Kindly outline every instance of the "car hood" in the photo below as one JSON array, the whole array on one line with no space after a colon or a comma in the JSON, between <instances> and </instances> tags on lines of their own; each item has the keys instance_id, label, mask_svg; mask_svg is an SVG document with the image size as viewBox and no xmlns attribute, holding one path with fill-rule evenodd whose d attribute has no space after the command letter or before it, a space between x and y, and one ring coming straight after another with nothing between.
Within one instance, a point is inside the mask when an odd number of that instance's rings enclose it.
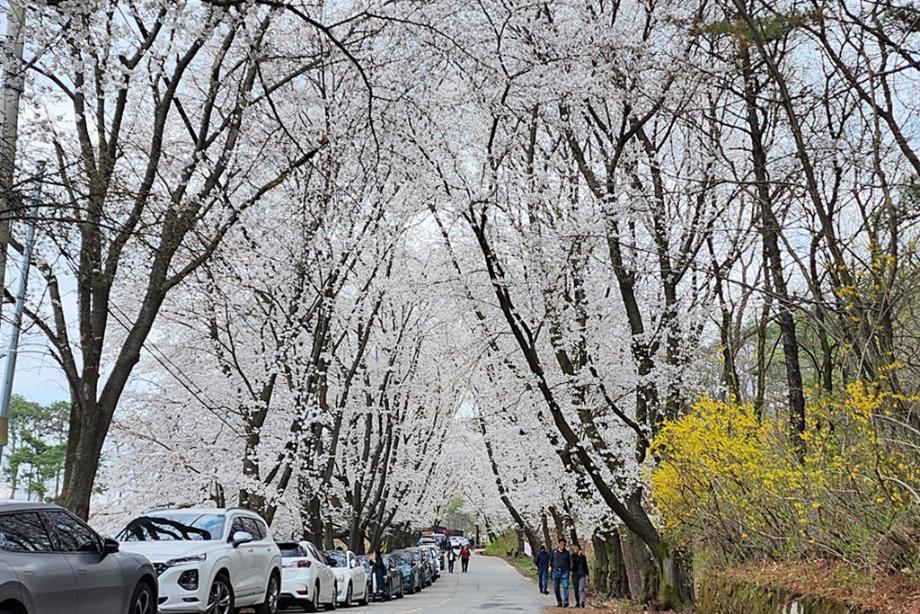
<instances>
[{"instance_id":1,"label":"car hood","mask_svg":"<svg viewBox=\"0 0 920 614\"><path fill-rule=\"evenodd\" d=\"M144 542L138 541L136 542L123 542L119 545L121 551L144 555L152 562L165 562L172 559L201 554L207 554L222 549L226 545L220 541L166 541L160 542L150 541Z\"/></svg>"}]
</instances>

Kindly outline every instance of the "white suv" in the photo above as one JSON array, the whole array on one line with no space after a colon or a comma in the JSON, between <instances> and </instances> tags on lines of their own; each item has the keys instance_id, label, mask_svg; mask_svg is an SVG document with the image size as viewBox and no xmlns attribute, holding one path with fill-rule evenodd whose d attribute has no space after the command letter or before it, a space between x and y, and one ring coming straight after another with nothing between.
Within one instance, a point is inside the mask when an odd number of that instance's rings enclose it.
<instances>
[{"instance_id":1,"label":"white suv","mask_svg":"<svg viewBox=\"0 0 920 614\"><path fill-rule=\"evenodd\" d=\"M188 612L215 614L231 614L241 607L255 607L257 614L276 614L280 594L281 572L281 555L264 520L258 514L242 509L190 509L152 511L131 521L118 536L123 551L141 554L151 560L158 575L159 595L159 613Z\"/></svg>"}]
</instances>

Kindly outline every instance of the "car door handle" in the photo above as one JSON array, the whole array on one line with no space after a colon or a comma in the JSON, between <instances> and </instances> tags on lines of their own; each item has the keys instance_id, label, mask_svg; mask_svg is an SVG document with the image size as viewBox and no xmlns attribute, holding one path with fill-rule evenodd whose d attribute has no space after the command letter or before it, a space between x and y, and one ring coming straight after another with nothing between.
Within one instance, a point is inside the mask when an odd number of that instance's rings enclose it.
<instances>
[{"instance_id":1,"label":"car door handle","mask_svg":"<svg viewBox=\"0 0 920 614\"><path fill-rule=\"evenodd\" d=\"M35 572L33 571L27 570L23 572L23 575L27 577L35 577Z\"/></svg>"},{"instance_id":2,"label":"car door handle","mask_svg":"<svg viewBox=\"0 0 920 614\"><path fill-rule=\"evenodd\" d=\"M87 571L86 569L77 569L76 571L77 575L84 576L86 576L88 572Z\"/></svg>"}]
</instances>

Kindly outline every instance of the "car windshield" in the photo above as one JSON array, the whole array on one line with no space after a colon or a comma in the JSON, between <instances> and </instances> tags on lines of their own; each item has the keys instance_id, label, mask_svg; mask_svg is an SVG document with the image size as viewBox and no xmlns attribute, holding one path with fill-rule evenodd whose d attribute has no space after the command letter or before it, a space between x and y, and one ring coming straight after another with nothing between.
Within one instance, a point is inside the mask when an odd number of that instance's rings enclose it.
<instances>
[{"instance_id":1,"label":"car windshield","mask_svg":"<svg viewBox=\"0 0 920 614\"><path fill-rule=\"evenodd\" d=\"M220 540L223 534L225 519L224 515L216 514L184 513L171 513L142 516L131 521L118 535L117 540L124 542L149 541L213 541Z\"/></svg>"},{"instance_id":2,"label":"car windshield","mask_svg":"<svg viewBox=\"0 0 920 614\"><path fill-rule=\"evenodd\" d=\"M328 567L339 568L347 568L347 557L345 553L340 551L326 551L325 556Z\"/></svg>"}]
</instances>

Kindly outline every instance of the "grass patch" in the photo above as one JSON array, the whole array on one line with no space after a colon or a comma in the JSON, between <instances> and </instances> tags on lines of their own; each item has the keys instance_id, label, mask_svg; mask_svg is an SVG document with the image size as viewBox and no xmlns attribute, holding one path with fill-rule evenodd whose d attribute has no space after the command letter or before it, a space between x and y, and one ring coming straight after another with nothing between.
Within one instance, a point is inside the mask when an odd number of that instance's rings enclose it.
<instances>
[{"instance_id":1,"label":"grass patch","mask_svg":"<svg viewBox=\"0 0 920 614\"><path fill-rule=\"evenodd\" d=\"M485 546L484 551L486 555L499 557L505 559L510 563L522 574L529 577L536 577L537 573L535 562L531 557L526 556L522 556L515 558L509 555L517 548L518 544L517 536L514 531L509 531L500 535L496 539Z\"/></svg>"},{"instance_id":2,"label":"grass patch","mask_svg":"<svg viewBox=\"0 0 920 614\"><path fill-rule=\"evenodd\" d=\"M523 575L536 578L537 574L537 569L534 560L530 557L526 556L512 560L514 565Z\"/></svg>"},{"instance_id":3,"label":"grass patch","mask_svg":"<svg viewBox=\"0 0 920 614\"><path fill-rule=\"evenodd\" d=\"M513 552L517 547L517 535L512 531L504 532L494 540L486 545L484 549L485 554L492 556L507 557L509 552Z\"/></svg>"}]
</instances>

